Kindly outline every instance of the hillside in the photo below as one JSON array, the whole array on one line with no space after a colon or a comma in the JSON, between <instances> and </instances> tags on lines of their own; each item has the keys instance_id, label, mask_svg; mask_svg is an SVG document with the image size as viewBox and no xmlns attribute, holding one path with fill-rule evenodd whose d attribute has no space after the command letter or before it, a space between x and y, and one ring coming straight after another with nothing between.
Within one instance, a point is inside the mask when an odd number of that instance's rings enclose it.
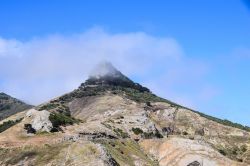
<instances>
[{"instance_id":1,"label":"hillside","mask_svg":"<svg viewBox=\"0 0 250 166\"><path fill-rule=\"evenodd\" d=\"M8 95L4 93L0 93L0 120L2 120L8 117L17 113L25 110L26 109L31 108L31 106L23 102Z\"/></svg>"},{"instance_id":2,"label":"hillside","mask_svg":"<svg viewBox=\"0 0 250 166\"><path fill-rule=\"evenodd\" d=\"M155 95L147 88L135 83L120 72L109 63L102 63L94 69L89 78L75 90L29 110L14 115L8 118L21 120L13 126L0 134L0 165L104 165L147 165L174 166L178 165L182 166L215 165L250 165L250 135L248 127L215 118L189 109Z\"/></svg>"}]
</instances>

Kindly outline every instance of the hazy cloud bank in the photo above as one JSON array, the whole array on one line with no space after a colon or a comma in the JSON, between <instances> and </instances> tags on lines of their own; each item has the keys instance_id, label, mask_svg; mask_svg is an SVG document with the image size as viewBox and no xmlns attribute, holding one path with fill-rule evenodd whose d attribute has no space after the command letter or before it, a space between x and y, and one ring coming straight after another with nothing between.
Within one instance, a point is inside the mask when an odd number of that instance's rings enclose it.
<instances>
[{"instance_id":1,"label":"hazy cloud bank","mask_svg":"<svg viewBox=\"0 0 250 166\"><path fill-rule=\"evenodd\" d=\"M188 59L183 52L182 48L175 39L167 37L157 37L141 32L130 33L112 34L105 31L100 28L93 28L83 33L68 36L54 35L40 38L36 38L24 42L13 39L6 39L0 38L0 90L25 100L33 104L38 104L51 98L62 94L75 88L86 79L92 67L100 61L106 60L111 62L126 75L136 78L147 85L159 94L165 97L169 97L177 100L183 103L189 103L193 105L191 101L186 101L179 96L174 89L178 86L189 85L192 91L197 85L202 92L196 92L206 96L206 86L203 91L200 83L207 71L206 65L202 62L196 60ZM210 90L208 95L211 95Z\"/></svg>"}]
</instances>

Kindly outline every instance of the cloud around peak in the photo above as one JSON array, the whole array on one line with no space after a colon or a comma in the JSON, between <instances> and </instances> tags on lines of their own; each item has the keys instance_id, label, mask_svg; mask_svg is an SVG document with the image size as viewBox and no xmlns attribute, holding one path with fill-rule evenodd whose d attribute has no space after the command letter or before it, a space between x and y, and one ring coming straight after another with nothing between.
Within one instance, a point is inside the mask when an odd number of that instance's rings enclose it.
<instances>
[{"instance_id":1,"label":"cloud around peak","mask_svg":"<svg viewBox=\"0 0 250 166\"><path fill-rule=\"evenodd\" d=\"M234 101L234 96L239 95L239 89L233 89L235 81L245 80L245 88L249 85L245 77L249 70L241 70L249 68L249 49L245 48L241 48L237 49L231 53L219 56L214 56L208 59L190 55L182 49L181 45L175 38L169 37L158 37L142 32L120 33L110 33L100 28L92 28L82 33L69 35L52 34L44 37L35 37L26 41L21 41L17 39L5 39L0 37L0 92L4 92L22 100L30 104L36 105L71 91L76 88L87 79L93 68L101 61L109 61L120 71L126 76L148 88L153 92L160 96L190 108L202 111L211 115L218 115L222 117L226 114L232 115L226 112L235 110L228 101ZM240 93L246 96L247 92L245 89ZM247 97L240 103L247 103Z\"/></svg>"},{"instance_id":2,"label":"cloud around peak","mask_svg":"<svg viewBox=\"0 0 250 166\"><path fill-rule=\"evenodd\" d=\"M121 71L128 75L138 76L147 74L156 68L156 64L162 67L162 62L176 62L180 60L183 56L183 52L179 44L175 39L167 37L156 37L143 32L123 33L113 34L107 32L100 28L93 28L79 34L67 35L52 35L45 37L36 37L27 41L20 41L16 39L6 39L0 38L0 88L1 90L28 101L33 104L38 104L56 96L76 88L80 83L84 81L93 67L99 62L104 60L109 61L115 65Z\"/></svg>"}]
</instances>

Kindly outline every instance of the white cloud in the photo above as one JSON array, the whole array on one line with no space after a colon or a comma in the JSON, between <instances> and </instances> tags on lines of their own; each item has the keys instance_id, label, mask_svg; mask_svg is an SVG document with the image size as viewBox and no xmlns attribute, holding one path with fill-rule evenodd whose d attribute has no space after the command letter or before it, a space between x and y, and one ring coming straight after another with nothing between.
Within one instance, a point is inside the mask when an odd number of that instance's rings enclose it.
<instances>
[{"instance_id":1,"label":"white cloud","mask_svg":"<svg viewBox=\"0 0 250 166\"><path fill-rule=\"evenodd\" d=\"M175 64L179 64L183 63L183 52L180 46L176 40L172 38L162 37L157 37L141 32L114 34L108 33L99 28L94 28L82 33L69 36L53 35L41 38L35 38L31 40L23 42L14 39L12 40L0 38L0 90L34 104L38 104L51 98L62 94L75 88L86 79L91 68L101 60L106 60L110 61L123 72L128 75L141 76L144 80L154 75L157 71L163 69L160 73L165 72L172 68Z\"/></svg>"},{"instance_id":2,"label":"white cloud","mask_svg":"<svg viewBox=\"0 0 250 166\"><path fill-rule=\"evenodd\" d=\"M2 38L0 38L0 58L1 56L5 56L18 55L22 51L20 50L22 47L22 43L16 40L6 40Z\"/></svg>"}]
</instances>

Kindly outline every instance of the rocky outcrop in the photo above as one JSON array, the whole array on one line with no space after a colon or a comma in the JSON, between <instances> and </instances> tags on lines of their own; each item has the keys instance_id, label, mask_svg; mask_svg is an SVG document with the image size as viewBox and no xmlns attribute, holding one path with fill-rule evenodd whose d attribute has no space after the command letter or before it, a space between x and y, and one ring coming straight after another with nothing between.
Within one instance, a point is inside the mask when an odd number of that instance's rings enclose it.
<instances>
[{"instance_id":1,"label":"rocky outcrop","mask_svg":"<svg viewBox=\"0 0 250 166\"><path fill-rule=\"evenodd\" d=\"M176 136L172 136L167 139L165 138L161 140L143 140L140 144L147 153L153 156L158 159L159 163L160 166L174 166L178 165L185 166L199 166L199 164L205 166L209 166L214 165L212 166L231 165L238 165L236 166L245 165L238 162L233 161L223 156L218 152L211 147L210 145L203 141L199 140L191 140L183 138Z\"/></svg>"},{"instance_id":2,"label":"rocky outcrop","mask_svg":"<svg viewBox=\"0 0 250 166\"><path fill-rule=\"evenodd\" d=\"M44 132L50 132L53 127L53 126L49 119L50 114L51 113L45 110L41 111L39 111L35 109L31 109L26 113L27 119L28 117L31 121L31 123L30 123L33 129L37 130L36 131L42 132L46 131Z\"/></svg>"},{"instance_id":3,"label":"rocky outcrop","mask_svg":"<svg viewBox=\"0 0 250 166\"><path fill-rule=\"evenodd\" d=\"M110 135L104 132L95 132L91 133L85 132L80 132L79 134L69 135L67 135L63 137L62 142L66 141L70 141L75 142L81 140L88 140L93 141L97 140L110 139L119 139L116 136Z\"/></svg>"},{"instance_id":4,"label":"rocky outcrop","mask_svg":"<svg viewBox=\"0 0 250 166\"><path fill-rule=\"evenodd\" d=\"M201 166L201 165L198 161L195 161L190 163L186 166Z\"/></svg>"}]
</instances>

